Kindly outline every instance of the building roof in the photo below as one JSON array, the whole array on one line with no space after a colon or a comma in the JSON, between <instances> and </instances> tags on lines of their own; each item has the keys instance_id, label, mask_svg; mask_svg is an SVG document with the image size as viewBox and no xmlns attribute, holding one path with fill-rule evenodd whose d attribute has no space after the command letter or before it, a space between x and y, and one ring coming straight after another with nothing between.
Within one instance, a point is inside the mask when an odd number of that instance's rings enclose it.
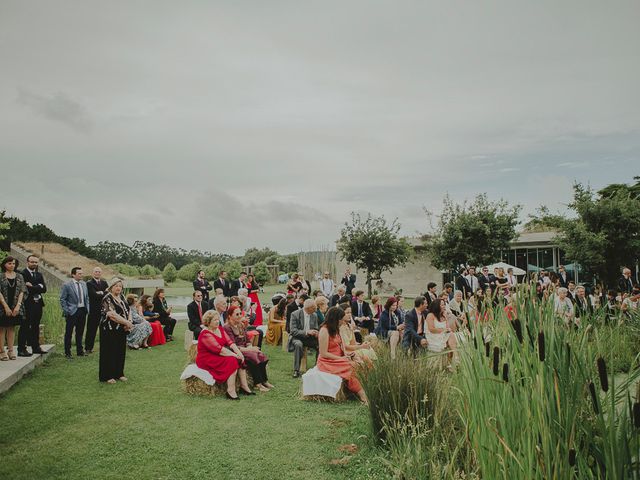
<instances>
[{"instance_id":1,"label":"building roof","mask_svg":"<svg viewBox=\"0 0 640 480\"><path fill-rule=\"evenodd\" d=\"M555 238L559 233L556 231L545 231L543 232L521 232L515 240L511 242L512 247L513 246L534 244L537 245L552 245L556 244Z\"/></svg>"}]
</instances>

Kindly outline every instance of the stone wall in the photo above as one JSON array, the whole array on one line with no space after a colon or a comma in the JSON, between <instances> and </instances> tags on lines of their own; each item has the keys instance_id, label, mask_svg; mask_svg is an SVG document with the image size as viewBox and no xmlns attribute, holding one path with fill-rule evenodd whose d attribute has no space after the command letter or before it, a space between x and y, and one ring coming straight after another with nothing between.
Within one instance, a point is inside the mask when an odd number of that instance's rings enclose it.
<instances>
[{"instance_id":1,"label":"stone wall","mask_svg":"<svg viewBox=\"0 0 640 480\"><path fill-rule=\"evenodd\" d=\"M69 280L69 277L52 266L47 264L41 258L40 260L38 269L43 276L48 290L48 291L59 290L65 282ZM19 270L21 270L27 266L27 257L32 254L14 244L11 244L10 254L19 261Z\"/></svg>"}]
</instances>

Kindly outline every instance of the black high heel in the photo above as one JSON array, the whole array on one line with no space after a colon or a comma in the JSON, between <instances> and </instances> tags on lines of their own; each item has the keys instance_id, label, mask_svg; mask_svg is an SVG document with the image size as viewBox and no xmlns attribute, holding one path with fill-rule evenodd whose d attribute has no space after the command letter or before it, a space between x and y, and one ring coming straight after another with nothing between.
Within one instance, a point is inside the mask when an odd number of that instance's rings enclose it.
<instances>
[{"instance_id":1,"label":"black high heel","mask_svg":"<svg viewBox=\"0 0 640 480\"><path fill-rule=\"evenodd\" d=\"M233 397L227 392L225 392L227 399L234 400L239 400L239 397Z\"/></svg>"},{"instance_id":2,"label":"black high heel","mask_svg":"<svg viewBox=\"0 0 640 480\"><path fill-rule=\"evenodd\" d=\"M250 390L251 391L247 391L242 388L240 388L239 393L240 393L244 395L250 396L251 395L256 395L256 393Z\"/></svg>"}]
</instances>

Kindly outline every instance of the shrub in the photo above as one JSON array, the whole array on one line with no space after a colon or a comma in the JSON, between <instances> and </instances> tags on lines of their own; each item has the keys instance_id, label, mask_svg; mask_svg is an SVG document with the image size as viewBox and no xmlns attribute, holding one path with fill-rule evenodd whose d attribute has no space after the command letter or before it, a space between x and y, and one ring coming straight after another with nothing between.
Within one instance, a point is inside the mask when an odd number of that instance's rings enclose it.
<instances>
[{"instance_id":1,"label":"shrub","mask_svg":"<svg viewBox=\"0 0 640 480\"><path fill-rule=\"evenodd\" d=\"M195 280L197 276L197 272L201 270L201 266L198 262L193 262L185 265L178 270L177 275L178 278L187 281L191 282Z\"/></svg>"},{"instance_id":2,"label":"shrub","mask_svg":"<svg viewBox=\"0 0 640 480\"><path fill-rule=\"evenodd\" d=\"M163 278L165 282L170 283L174 282L177 278L177 272L176 268L172 263L168 263L164 268L162 274Z\"/></svg>"},{"instance_id":3,"label":"shrub","mask_svg":"<svg viewBox=\"0 0 640 480\"><path fill-rule=\"evenodd\" d=\"M267 265L264 261L254 264L252 272L255 276L256 281L260 284L265 284L271 280L271 276L268 269Z\"/></svg>"},{"instance_id":4,"label":"shrub","mask_svg":"<svg viewBox=\"0 0 640 480\"><path fill-rule=\"evenodd\" d=\"M161 273L160 270L155 267L151 265L147 264L140 268L140 274L143 276L150 277L154 277L159 274Z\"/></svg>"},{"instance_id":5,"label":"shrub","mask_svg":"<svg viewBox=\"0 0 640 480\"><path fill-rule=\"evenodd\" d=\"M224 265L224 269L228 274L228 279L237 279L242 271L242 263L238 260L233 260L228 262Z\"/></svg>"},{"instance_id":6,"label":"shrub","mask_svg":"<svg viewBox=\"0 0 640 480\"><path fill-rule=\"evenodd\" d=\"M116 263L109 266L119 273L126 276L131 277L138 277L141 273L138 267L130 265L123 263Z\"/></svg>"},{"instance_id":7,"label":"shrub","mask_svg":"<svg viewBox=\"0 0 640 480\"><path fill-rule=\"evenodd\" d=\"M221 270L223 270L222 264L216 262L206 266L202 269L205 271L205 277L209 280L213 281L213 280L218 278L218 275Z\"/></svg>"}]
</instances>

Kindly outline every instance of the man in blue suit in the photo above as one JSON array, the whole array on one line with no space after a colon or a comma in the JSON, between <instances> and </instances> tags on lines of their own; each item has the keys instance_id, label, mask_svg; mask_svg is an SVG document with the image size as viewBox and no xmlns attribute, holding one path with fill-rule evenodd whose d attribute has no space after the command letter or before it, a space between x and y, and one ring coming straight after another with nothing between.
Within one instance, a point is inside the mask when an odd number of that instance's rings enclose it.
<instances>
[{"instance_id":1,"label":"man in blue suit","mask_svg":"<svg viewBox=\"0 0 640 480\"><path fill-rule=\"evenodd\" d=\"M422 316L427 306L427 302L425 296L417 296L414 301L414 309L406 313L404 322L405 330L402 341L402 344L405 349L410 350L415 354L418 349L427 347L428 343L423 334L423 325L424 327Z\"/></svg>"},{"instance_id":2,"label":"man in blue suit","mask_svg":"<svg viewBox=\"0 0 640 480\"><path fill-rule=\"evenodd\" d=\"M64 284L61 290L60 297L60 302L66 321L66 327L64 341L65 355L68 359L72 359L71 350L71 340L74 328L75 329L77 356L87 356L83 349L82 342L86 319L89 309L89 298L86 283L82 280L83 272L81 267L74 267L71 271L72 280Z\"/></svg>"}]
</instances>

